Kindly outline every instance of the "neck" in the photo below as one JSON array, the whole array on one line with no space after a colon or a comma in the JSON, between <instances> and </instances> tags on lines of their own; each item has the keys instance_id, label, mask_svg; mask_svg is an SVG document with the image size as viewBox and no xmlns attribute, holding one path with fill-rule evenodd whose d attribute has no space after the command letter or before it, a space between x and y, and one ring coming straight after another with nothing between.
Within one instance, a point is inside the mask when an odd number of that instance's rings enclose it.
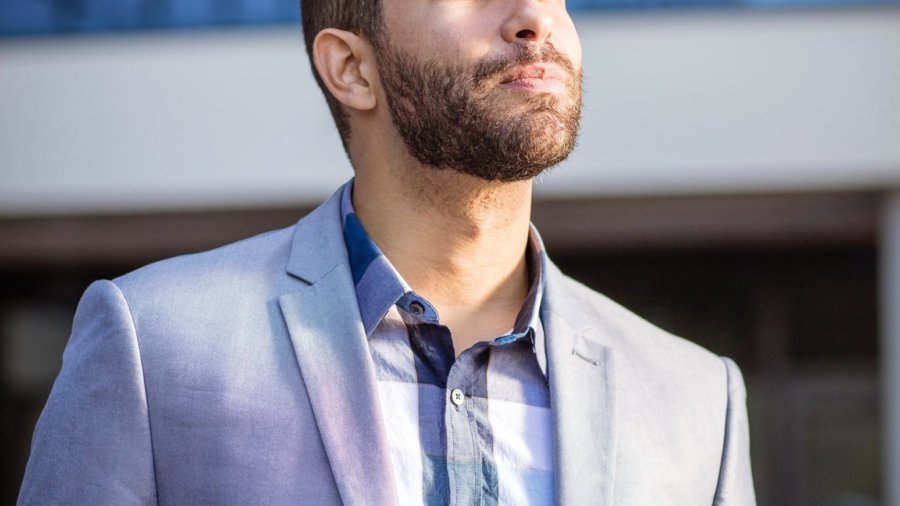
<instances>
[{"instance_id":1,"label":"neck","mask_svg":"<svg viewBox=\"0 0 900 506\"><path fill-rule=\"evenodd\" d=\"M450 328L457 354L478 341L498 337L513 327L518 312L527 295L528 279L525 257L531 204L531 182L501 183L487 182L451 171L416 167L392 168L381 174L360 171L355 179L353 201L356 212L365 229L410 286L437 307L443 324Z\"/></svg>"}]
</instances>

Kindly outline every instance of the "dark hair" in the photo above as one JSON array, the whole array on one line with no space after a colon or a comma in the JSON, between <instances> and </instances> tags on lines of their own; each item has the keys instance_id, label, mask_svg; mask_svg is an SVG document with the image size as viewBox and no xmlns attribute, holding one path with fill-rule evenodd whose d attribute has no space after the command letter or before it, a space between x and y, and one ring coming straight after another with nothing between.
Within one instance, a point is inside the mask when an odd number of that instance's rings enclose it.
<instances>
[{"instance_id":1,"label":"dark hair","mask_svg":"<svg viewBox=\"0 0 900 506\"><path fill-rule=\"evenodd\" d=\"M383 26L381 0L301 0L301 20L304 40L312 71L318 85L324 94L344 146L349 155L348 143L350 135L350 126L340 104L331 94L323 82L315 67L312 51L315 38L320 31L329 28L334 28L351 32L365 37L377 44Z\"/></svg>"}]
</instances>

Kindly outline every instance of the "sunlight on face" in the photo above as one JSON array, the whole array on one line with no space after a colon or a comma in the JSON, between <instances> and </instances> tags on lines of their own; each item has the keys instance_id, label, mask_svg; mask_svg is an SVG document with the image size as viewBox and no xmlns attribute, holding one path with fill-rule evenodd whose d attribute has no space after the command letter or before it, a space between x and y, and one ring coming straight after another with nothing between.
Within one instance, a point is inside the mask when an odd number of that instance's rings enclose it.
<instances>
[{"instance_id":1,"label":"sunlight on face","mask_svg":"<svg viewBox=\"0 0 900 506\"><path fill-rule=\"evenodd\" d=\"M391 21L389 13L404 2L385 4L387 33L375 42L382 83L393 121L411 154L423 164L440 169L451 169L487 180L510 181L528 179L565 159L574 147L580 119L581 101L580 46L573 26L563 5L549 2L492 0L477 2L448 0L413 4L403 17ZM416 25L423 18L429 20L423 25Z\"/></svg>"}]
</instances>

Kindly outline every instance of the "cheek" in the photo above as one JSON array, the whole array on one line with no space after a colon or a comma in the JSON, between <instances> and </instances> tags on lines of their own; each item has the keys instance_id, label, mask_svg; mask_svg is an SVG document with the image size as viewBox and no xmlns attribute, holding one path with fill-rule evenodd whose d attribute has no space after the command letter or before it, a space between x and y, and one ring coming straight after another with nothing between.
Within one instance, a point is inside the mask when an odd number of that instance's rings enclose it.
<instances>
[{"instance_id":1,"label":"cheek","mask_svg":"<svg viewBox=\"0 0 900 506\"><path fill-rule=\"evenodd\" d=\"M493 35L497 31L495 23L491 24L489 16L477 15L473 12L460 9L439 9L438 15L433 19L439 19L440 23L430 25L426 30L429 34L429 46L433 54L466 60L490 53L499 39L499 35Z\"/></svg>"},{"instance_id":2,"label":"cheek","mask_svg":"<svg viewBox=\"0 0 900 506\"><path fill-rule=\"evenodd\" d=\"M583 67L582 52L581 47L577 40L575 44L570 50L569 55L570 60L575 68L580 71Z\"/></svg>"},{"instance_id":3,"label":"cheek","mask_svg":"<svg viewBox=\"0 0 900 506\"><path fill-rule=\"evenodd\" d=\"M567 14L564 18L559 20L555 32L556 47L570 58L571 61L576 68L580 69L582 65L582 50L577 31L571 19Z\"/></svg>"}]
</instances>

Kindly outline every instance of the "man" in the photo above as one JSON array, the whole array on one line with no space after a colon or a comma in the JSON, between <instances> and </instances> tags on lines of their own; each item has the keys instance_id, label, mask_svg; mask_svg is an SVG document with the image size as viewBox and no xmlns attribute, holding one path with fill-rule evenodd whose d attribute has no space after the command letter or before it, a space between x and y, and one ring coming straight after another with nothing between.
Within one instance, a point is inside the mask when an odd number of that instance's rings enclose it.
<instances>
[{"instance_id":1,"label":"man","mask_svg":"<svg viewBox=\"0 0 900 506\"><path fill-rule=\"evenodd\" d=\"M753 505L743 382L735 365L654 327L560 273L546 257L537 231L529 226L532 177L565 159L574 146L581 106L580 45L563 3L534 0L383 0L307 0L302 7L307 49L355 171L355 179L297 225L204 253L171 259L89 287L79 307L62 369L37 428L20 500L24 504L488 504Z\"/></svg>"}]
</instances>

